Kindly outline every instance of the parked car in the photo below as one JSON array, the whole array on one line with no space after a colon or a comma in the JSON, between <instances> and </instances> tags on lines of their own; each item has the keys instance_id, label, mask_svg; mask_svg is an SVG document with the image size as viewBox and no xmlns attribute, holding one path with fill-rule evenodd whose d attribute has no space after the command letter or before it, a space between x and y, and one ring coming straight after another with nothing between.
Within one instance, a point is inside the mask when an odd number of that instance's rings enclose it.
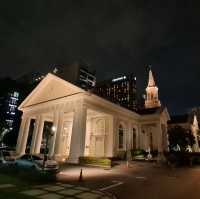
<instances>
[{"instance_id":1,"label":"parked car","mask_svg":"<svg viewBox=\"0 0 200 199\"><path fill-rule=\"evenodd\" d=\"M12 152L12 151L3 150L2 153L3 156L6 161L15 161L15 157L13 153Z\"/></svg>"},{"instance_id":2,"label":"parked car","mask_svg":"<svg viewBox=\"0 0 200 199\"><path fill-rule=\"evenodd\" d=\"M59 168L59 166L57 162L53 160L46 160L44 165L43 157L42 159L40 156L34 155L26 154L20 157L15 160L15 166L19 167L20 168L34 169L38 171L45 171L54 172L58 172Z\"/></svg>"}]
</instances>

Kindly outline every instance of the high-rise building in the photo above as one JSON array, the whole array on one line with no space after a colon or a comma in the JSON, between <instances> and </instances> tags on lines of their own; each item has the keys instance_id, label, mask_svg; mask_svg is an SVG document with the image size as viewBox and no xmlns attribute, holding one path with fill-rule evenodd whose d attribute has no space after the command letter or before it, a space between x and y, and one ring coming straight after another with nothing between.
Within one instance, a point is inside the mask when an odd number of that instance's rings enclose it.
<instances>
[{"instance_id":1,"label":"high-rise building","mask_svg":"<svg viewBox=\"0 0 200 199\"><path fill-rule=\"evenodd\" d=\"M18 83L32 84L36 84L40 82L45 76L43 73L35 72L30 72L32 73L28 73L23 75L19 78L17 80Z\"/></svg>"},{"instance_id":2,"label":"high-rise building","mask_svg":"<svg viewBox=\"0 0 200 199\"><path fill-rule=\"evenodd\" d=\"M94 89L94 93L113 102L129 109L132 110L136 111L137 109L137 96L136 77L132 74L128 75L125 75L102 82L97 84L96 88Z\"/></svg>"},{"instance_id":3,"label":"high-rise building","mask_svg":"<svg viewBox=\"0 0 200 199\"><path fill-rule=\"evenodd\" d=\"M82 88L87 90L95 87L96 83L96 79L95 72L90 70L88 66L84 64L79 63L75 63L71 65L59 65L54 67L53 72L56 75L78 86Z\"/></svg>"},{"instance_id":4,"label":"high-rise building","mask_svg":"<svg viewBox=\"0 0 200 199\"><path fill-rule=\"evenodd\" d=\"M5 121L6 122L9 129L11 130L13 129L15 125L16 119L18 117L17 114L18 110L17 110L19 98L19 92L15 91L13 92L9 92L6 94L0 97L0 111L1 119Z\"/></svg>"}]
</instances>

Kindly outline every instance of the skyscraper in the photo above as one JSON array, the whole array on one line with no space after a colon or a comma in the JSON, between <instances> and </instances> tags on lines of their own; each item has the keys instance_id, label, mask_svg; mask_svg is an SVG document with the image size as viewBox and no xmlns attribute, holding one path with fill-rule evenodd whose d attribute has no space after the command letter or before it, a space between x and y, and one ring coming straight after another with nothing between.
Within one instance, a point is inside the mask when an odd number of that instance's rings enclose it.
<instances>
[{"instance_id":1,"label":"skyscraper","mask_svg":"<svg viewBox=\"0 0 200 199\"><path fill-rule=\"evenodd\" d=\"M95 89L94 88L94 93L115 103L134 111L137 110L137 96L136 77L132 74L128 75L125 75L115 78L98 83Z\"/></svg>"},{"instance_id":2,"label":"skyscraper","mask_svg":"<svg viewBox=\"0 0 200 199\"><path fill-rule=\"evenodd\" d=\"M67 65L59 65L54 67L53 72L56 75L78 86L86 90L90 89L95 87L96 83L96 79L95 72L89 69L89 68L86 64L80 63L73 63L75 64Z\"/></svg>"}]
</instances>

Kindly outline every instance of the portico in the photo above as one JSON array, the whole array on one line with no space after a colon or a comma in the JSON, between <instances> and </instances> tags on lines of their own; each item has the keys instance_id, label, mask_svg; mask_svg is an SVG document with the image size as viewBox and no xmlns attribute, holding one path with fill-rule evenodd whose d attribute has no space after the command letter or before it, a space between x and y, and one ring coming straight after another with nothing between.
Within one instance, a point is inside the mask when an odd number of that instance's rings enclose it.
<instances>
[{"instance_id":1,"label":"portico","mask_svg":"<svg viewBox=\"0 0 200 199\"><path fill-rule=\"evenodd\" d=\"M45 121L51 122L54 129L53 135L50 140L48 145L49 151L49 156L59 160L67 160L68 162L77 163L79 157L83 156L104 157L115 157L119 151L124 151L128 149L141 148L146 150L149 147L160 152L167 150L167 139L166 135L167 121L169 117L166 109L156 111L150 115L144 114L138 114L108 101L91 93L81 89L70 83L51 74L48 74L18 108L23 112L16 150L18 154L24 154L26 150L31 120L34 120L34 128L31 140L30 153L35 154L39 154L42 145L44 126Z\"/></svg>"}]
</instances>

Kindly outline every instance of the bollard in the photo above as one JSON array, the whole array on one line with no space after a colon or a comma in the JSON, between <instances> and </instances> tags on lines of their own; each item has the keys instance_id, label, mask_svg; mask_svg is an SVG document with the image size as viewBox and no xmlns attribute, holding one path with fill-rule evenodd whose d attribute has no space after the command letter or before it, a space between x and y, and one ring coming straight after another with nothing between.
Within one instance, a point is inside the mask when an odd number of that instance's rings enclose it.
<instances>
[{"instance_id":1,"label":"bollard","mask_svg":"<svg viewBox=\"0 0 200 199\"><path fill-rule=\"evenodd\" d=\"M82 182L83 180L83 175L82 177L83 174L82 167L80 173L79 178L79 182Z\"/></svg>"}]
</instances>

